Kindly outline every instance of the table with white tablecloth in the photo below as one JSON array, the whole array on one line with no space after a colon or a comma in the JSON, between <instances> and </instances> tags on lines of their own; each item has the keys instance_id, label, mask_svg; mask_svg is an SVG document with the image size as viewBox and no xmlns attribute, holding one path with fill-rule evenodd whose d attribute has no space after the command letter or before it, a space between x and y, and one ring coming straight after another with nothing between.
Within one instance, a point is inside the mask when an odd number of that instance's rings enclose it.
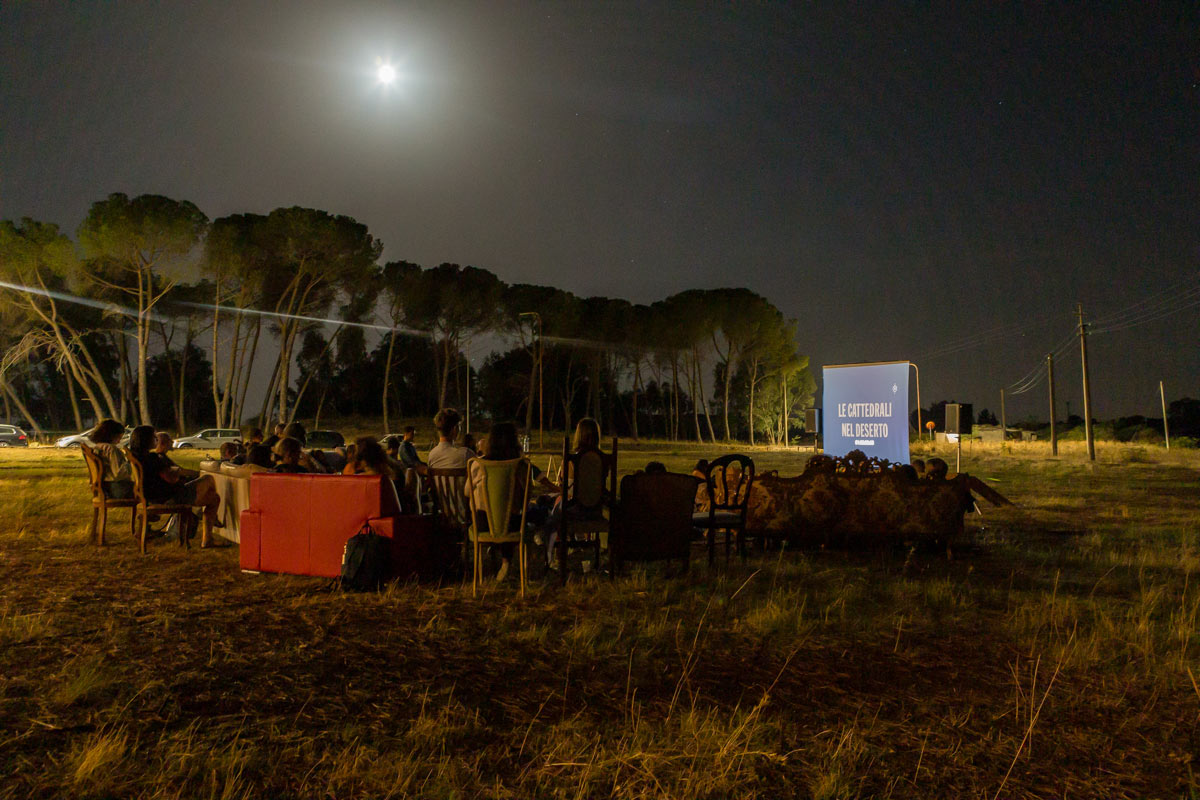
<instances>
[{"instance_id":1,"label":"table with white tablecloth","mask_svg":"<svg viewBox=\"0 0 1200 800\"><path fill-rule=\"evenodd\" d=\"M250 506L250 475L263 469L252 465L236 466L211 462L202 462L200 466L203 472L213 478L220 500L218 520L224 524L224 528L219 530L221 536L235 542L240 542L239 526L241 513Z\"/></svg>"}]
</instances>

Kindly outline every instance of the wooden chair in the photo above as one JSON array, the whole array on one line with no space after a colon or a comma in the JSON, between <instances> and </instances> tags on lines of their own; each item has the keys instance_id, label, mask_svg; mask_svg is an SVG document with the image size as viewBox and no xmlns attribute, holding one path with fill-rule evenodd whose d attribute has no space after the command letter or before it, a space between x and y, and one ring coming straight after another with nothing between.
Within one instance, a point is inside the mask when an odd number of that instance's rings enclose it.
<instances>
[{"instance_id":1,"label":"wooden chair","mask_svg":"<svg viewBox=\"0 0 1200 800\"><path fill-rule=\"evenodd\" d=\"M134 515L138 525L136 535L139 539L141 553L146 553L146 542L149 514L180 514L181 529L180 534L181 545L190 549L190 537L195 527L195 519L190 505L182 503L167 503L151 502L146 498L144 490L144 473L142 463L126 448L125 453L130 462L133 479L133 487L135 503ZM212 533L207 519L204 525L202 546L207 546L211 539Z\"/></svg>"},{"instance_id":2,"label":"wooden chair","mask_svg":"<svg viewBox=\"0 0 1200 800\"><path fill-rule=\"evenodd\" d=\"M103 547L106 543L107 509L112 508L134 508L136 502L135 498L117 499L108 497L104 490L102 479L104 472L100 458L88 444L81 442L80 447L87 467L92 498L92 514L89 530L89 540ZM131 512L130 522L132 535L136 538L137 534L136 521L136 514Z\"/></svg>"},{"instance_id":3,"label":"wooden chair","mask_svg":"<svg viewBox=\"0 0 1200 800\"><path fill-rule=\"evenodd\" d=\"M620 482L620 501L613 510L609 546L614 578L626 561L648 561L681 558L685 571L689 568L694 528L692 520L697 481L693 476L675 473L652 474L640 473L625 476Z\"/></svg>"},{"instance_id":4,"label":"wooden chair","mask_svg":"<svg viewBox=\"0 0 1200 800\"><path fill-rule=\"evenodd\" d=\"M517 543L518 549L518 562L520 574L520 596L525 594L527 557L524 541L525 519L532 473L530 463L524 457L500 462L475 457L468 462L466 491L470 505L469 536L473 544L474 555L473 580L473 597L482 581L481 568L481 544ZM522 472L524 476L524 488L520 497L516 497L516 484ZM519 523L510 525L515 515L514 502L520 502ZM485 507L479 508L476 496L477 487L486 500ZM481 514L488 530L480 530Z\"/></svg>"},{"instance_id":5,"label":"wooden chair","mask_svg":"<svg viewBox=\"0 0 1200 800\"><path fill-rule=\"evenodd\" d=\"M570 439L565 437L562 456L560 525L556 545L558 549L560 581L566 584L569 548L593 547L595 552L595 568L599 567L601 551L601 534L609 532L612 505L616 496L616 481L618 441L614 436L610 455L596 449L573 454L570 450ZM603 515L609 511L609 519Z\"/></svg>"},{"instance_id":6,"label":"wooden chair","mask_svg":"<svg viewBox=\"0 0 1200 800\"><path fill-rule=\"evenodd\" d=\"M708 541L709 565L714 564L716 531L725 531L726 562L729 556L731 534L737 536L739 556L745 557L745 531L748 503L755 472L753 459L743 454L730 454L711 461L706 479L706 487L709 503L708 510L693 514L693 526L705 531Z\"/></svg>"}]
</instances>

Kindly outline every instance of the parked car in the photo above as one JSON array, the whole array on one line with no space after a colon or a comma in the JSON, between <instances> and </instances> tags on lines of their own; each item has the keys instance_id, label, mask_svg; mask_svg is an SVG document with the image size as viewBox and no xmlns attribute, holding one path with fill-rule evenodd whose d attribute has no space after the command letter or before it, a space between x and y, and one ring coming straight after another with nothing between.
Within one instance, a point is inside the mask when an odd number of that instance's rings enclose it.
<instances>
[{"instance_id":1,"label":"parked car","mask_svg":"<svg viewBox=\"0 0 1200 800\"><path fill-rule=\"evenodd\" d=\"M237 429L205 429L196 434L175 440L174 448L179 449L197 448L202 449L216 449L228 442L240 442L242 433Z\"/></svg>"},{"instance_id":2,"label":"parked car","mask_svg":"<svg viewBox=\"0 0 1200 800\"><path fill-rule=\"evenodd\" d=\"M90 437L95 428L93 427L83 432L62 437L55 441L55 446L63 448L78 448L82 444L86 444L90 446L95 446ZM126 426L124 434L117 444L120 446L127 446L132 431L132 427Z\"/></svg>"},{"instance_id":3,"label":"parked car","mask_svg":"<svg viewBox=\"0 0 1200 800\"><path fill-rule=\"evenodd\" d=\"M343 435L339 432L328 430L315 430L307 434L306 441L307 447L311 449L331 449L345 446L345 440Z\"/></svg>"},{"instance_id":4,"label":"parked car","mask_svg":"<svg viewBox=\"0 0 1200 800\"><path fill-rule=\"evenodd\" d=\"M28 438L25 431L13 425L0 424L0 447L21 447L28 446Z\"/></svg>"}]
</instances>

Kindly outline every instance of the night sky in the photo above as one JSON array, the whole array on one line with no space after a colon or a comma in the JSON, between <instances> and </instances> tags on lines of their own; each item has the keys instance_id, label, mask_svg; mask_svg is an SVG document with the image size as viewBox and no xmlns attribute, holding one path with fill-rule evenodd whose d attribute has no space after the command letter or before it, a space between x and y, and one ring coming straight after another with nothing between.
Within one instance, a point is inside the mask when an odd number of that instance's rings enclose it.
<instances>
[{"instance_id":1,"label":"night sky","mask_svg":"<svg viewBox=\"0 0 1200 800\"><path fill-rule=\"evenodd\" d=\"M384 258L480 265L510 282L533 282L647 303L684 289L745 285L799 320L800 346L819 364L913 358L921 367L923 401L953 398L996 410L999 394L1071 334L1077 300L1091 318L1111 317L1144 297L1189 299L1200 277L1200 5L1150 4L1047 8L1032 4L877 7L515 3L5 3L0 6L0 218L31 217L58 223L72 234L91 203L113 192L162 194L195 202L210 217L298 204L355 216L385 243ZM1096 415L1158 413L1157 381L1166 379L1168 398L1200 395L1200 306L1158 320L1090 337ZM1080 412L1078 347L1066 350L1058 370L1060 396ZM1009 421L1046 414L1044 385L1009 401ZM401 81L386 92L374 80L377 58L397 64ZM972 336L999 328L1022 332L969 347Z\"/></svg>"}]
</instances>

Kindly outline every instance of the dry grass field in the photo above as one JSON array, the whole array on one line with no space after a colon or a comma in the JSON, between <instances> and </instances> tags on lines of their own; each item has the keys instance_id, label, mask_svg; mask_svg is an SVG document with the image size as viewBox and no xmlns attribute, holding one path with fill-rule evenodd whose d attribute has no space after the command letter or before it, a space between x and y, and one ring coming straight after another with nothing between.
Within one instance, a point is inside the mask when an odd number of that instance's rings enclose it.
<instances>
[{"instance_id":1,"label":"dry grass field","mask_svg":"<svg viewBox=\"0 0 1200 800\"><path fill-rule=\"evenodd\" d=\"M56 797L235 798L588 798L592 797L763 798L1180 798L1200 795L1200 453L1103 445L1093 466L1074 443L1052 460L1044 444L1008 450L968 446L964 467L1015 501L1017 507L972 516L955 555L898 551L766 553L710 571L700 557L686 576L655 565L614 581L599 573L535 587L523 601L507 586L491 586L478 600L460 586L399 585L379 594L345 595L323 580L239 573L236 549L186 551L160 541L140 557L121 510L109 517L109 546L100 550L86 541L88 503L80 454L45 449L0 452L0 798ZM624 470L657 459L688 469L702 450L667 444L622 445ZM760 468L798 473L804 454L756 451Z\"/></svg>"}]
</instances>

